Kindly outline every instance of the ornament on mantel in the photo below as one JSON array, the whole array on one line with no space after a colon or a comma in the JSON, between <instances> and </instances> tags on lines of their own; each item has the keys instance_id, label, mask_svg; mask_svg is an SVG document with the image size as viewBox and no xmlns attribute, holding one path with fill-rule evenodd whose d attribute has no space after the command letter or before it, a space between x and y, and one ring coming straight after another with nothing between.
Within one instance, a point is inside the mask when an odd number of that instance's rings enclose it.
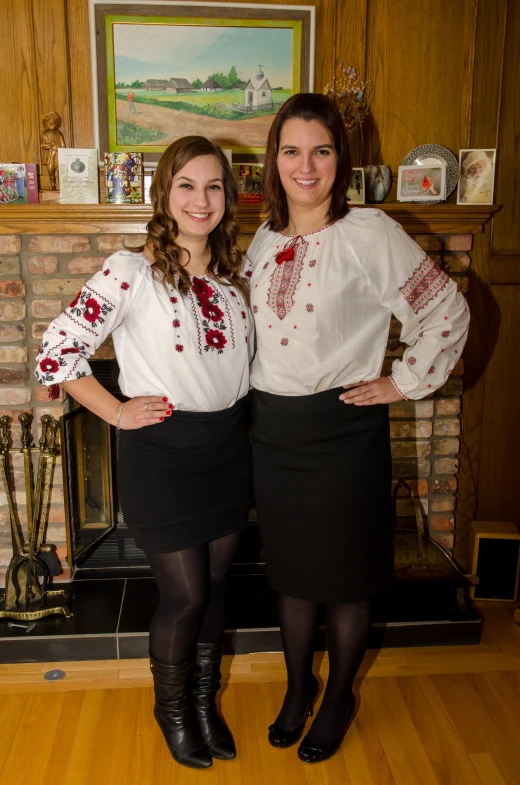
<instances>
[{"instance_id":1,"label":"ornament on mantel","mask_svg":"<svg viewBox=\"0 0 520 785\"><path fill-rule=\"evenodd\" d=\"M363 143L363 135L362 126L364 121L369 113L374 91L373 82L369 79L362 80L358 75L356 68L352 66L345 66L341 63L338 67L339 75L335 77L325 86L323 93L335 103L343 119L348 136L352 137L358 132L362 149Z\"/></svg>"},{"instance_id":2,"label":"ornament on mantel","mask_svg":"<svg viewBox=\"0 0 520 785\"><path fill-rule=\"evenodd\" d=\"M55 112L49 112L42 117L42 123L44 130L41 136L41 142L40 147L42 152L41 157L41 164L47 166L52 191L58 191L58 149L67 147L62 131L59 130L62 122L60 115Z\"/></svg>"}]
</instances>

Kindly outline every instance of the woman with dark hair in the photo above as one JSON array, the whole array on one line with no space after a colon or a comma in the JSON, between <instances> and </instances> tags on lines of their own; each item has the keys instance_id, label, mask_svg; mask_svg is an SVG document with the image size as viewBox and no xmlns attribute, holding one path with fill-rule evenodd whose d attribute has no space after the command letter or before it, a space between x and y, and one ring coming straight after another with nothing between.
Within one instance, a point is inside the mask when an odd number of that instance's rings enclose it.
<instances>
[{"instance_id":1,"label":"woman with dark hair","mask_svg":"<svg viewBox=\"0 0 520 785\"><path fill-rule=\"evenodd\" d=\"M339 747L355 708L353 681L365 652L370 625L370 599L393 586L391 479L388 403L424 397L443 384L459 358L466 339L469 318L465 301L456 286L396 224L379 209L349 209L346 194L352 173L346 130L336 106L318 93L293 95L278 112L268 136L264 174L264 188L268 219L258 231L247 253L253 267L251 297L258 347L250 375L254 390L253 471L256 503L269 581L279 593L279 617L289 683L280 713L268 732L271 745L285 748L299 740L319 687L312 673L314 637L317 629L319 604L324 604L330 675L319 712L299 748L299 758L310 763L325 760ZM394 361L391 377L380 376L392 312L402 323L401 340L408 345L402 359Z\"/></svg>"},{"instance_id":2,"label":"woman with dark hair","mask_svg":"<svg viewBox=\"0 0 520 785\"><path fill-rule=\"evenodd\" d=\"M246 521L251 494L249 447L241 398L248 392L253 333L248 304L249 298L235 216L238 190L229 164L221 149L203 137L191 136L177 140L162 154L151 188L153 211L144 246L114 253L45 332L37 361L37 380L50 387L61 383L68 394L106 421L120 429L118 478L123 517L139 547L145 551L159 588L160 602L150 627L150 655L156 700L155 714L175 761L199 769L211 766L212 758L231 759L236 755L232 735L216 712L215 697L220 685L221 638L224 630L225 581ZM88 358L111 332L120 371L119 383L126 400L122 404L92 377Z\"/></svg>"}]
</instances>

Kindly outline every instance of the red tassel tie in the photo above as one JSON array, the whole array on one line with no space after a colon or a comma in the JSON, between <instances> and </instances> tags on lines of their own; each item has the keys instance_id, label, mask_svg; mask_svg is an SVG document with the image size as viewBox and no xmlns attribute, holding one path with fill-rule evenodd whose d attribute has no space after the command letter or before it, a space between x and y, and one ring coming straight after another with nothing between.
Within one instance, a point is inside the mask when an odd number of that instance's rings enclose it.
<instances>
[{"instance_id":1,"label":"red tassel tie","mask_svg":"<svg viewBox=\"0 0 520 785\"><path fill-rule=\"evenodd\" d=\"M57 400L60 396L60 385L58 384L54 384L49 387L49 397L51 401Z\"/></svg>"},{"instance_id":2,"label":"red tassel tie","mask_svg":"<svg viewBox=\"0 0 520 785\"><path fill-rule=\"evenodd\" d=\"M294 245L290 247L279 252L275 255L275 260L277 264L281 264L287 261L291 261L294 259L295 251Z\"/></svg>"}]
</instances>

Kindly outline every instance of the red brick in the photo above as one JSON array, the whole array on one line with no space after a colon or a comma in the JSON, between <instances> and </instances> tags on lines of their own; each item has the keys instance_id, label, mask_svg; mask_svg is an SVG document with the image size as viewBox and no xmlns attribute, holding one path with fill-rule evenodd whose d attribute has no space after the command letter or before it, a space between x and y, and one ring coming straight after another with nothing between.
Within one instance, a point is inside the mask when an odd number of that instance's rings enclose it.
<instances>
[{"instance_id":1,"label":"red brick","mask_svg":"<svg viewBox=\"0 0 520 785\"><path fill-rule=\"evenodd\" d=\"M26 336L25 325L21 324L2 324L0 327L0 343L15 342L24 340Z\"/></svg>"},{"instance_id":2,"label":"red brick","mask_svg":"<svg viewBox=\"0 0 520 785\"><path fill-rule=\"evenodd\" d=\"M448 377L448 379L444 385L436 391L435 396L439 398L446 396L458 396L462 395L463 387L463 381L461 376L454 376L453 374Z\"/></svg>"},{"instance_id":3,"label":"red brick","mask_svg":"<svg viewBox=\"0 0 520 785\"><path fill-rule=\"evenodd\" d=\"M29 403L31 399L31 392L29 388L0 387L0 405L12 405Z\"/></svg>"},{"instance_id":4,"label":"red brick","mask_svg":"<svg viewBox=\"0 0 520 785\"><path fill-rule=\"evenodd\" d=\"M17 235L0 235L0 254L19 254L22 248L21 238Z\"/></svg>"},{"instance_id":5,"label":"red brick","mask_svg":"<svg viewBox=\"0 0 520 785\"><path fill-rule=\"evenodd\" d=\"M55 256L33 256L28 259L30 275L47 275L55 273L58 269L59 259Z\"/></svg>"},{"instance_id":6,"label":"red brick","mask_svg":"<svg viewBox=\"0 0 520 785\"><path fill-rule=\"evenodd\" d=\"M35 388L35 397L36 401L45 403L49 403L50 400L49 395L49 388L39 384L37 384ZM62 388L60 386L60 394L56 401L63 402L65 394Z\"/></svg>"},{"instance_id":7,"label":"red brick","mask_svg":"<svg viewBox=\"0 0 520 785\"><path fill-rule=\"evenodd\" d=\"M472 234L458 234L454 235L444 235L444 251L468 251L472 249L473 239Z\"/></svg>"},{"instance_id":8,"label":"red brick","mask_svg":"<svg viewBox=\"0 0 520 785\"><path fill-rule=\"evenodd\" d=\"M450 439L438 439L434 440L434 453L441 455L457 455L460 448L459 439L455 438Z\"/></svg>"},{"instance_id":9,"label":"red brick","mask_svg":"<svg viewBox=\"0 0 520 785\"><path fill-rule=\"evenodd\" d=\"M452 497L444 499L433 499L431 502L431 508L432 512L450 512L454 510L455 504L455 497Z\"/></svg>"},{"instance_id":10,"label":"red brick","mask_svg":"<svg viewBox=\"0 0 520 785\"><path fill-rule=\"evenodd\" d=\"M428 456L431 451L431 446L430 442L422 441L424 442L414 441L410 442L406 441L391 441L391 453L393 458L424 457Z\"/></svg>"},{"instance_id":11,"label":"red brick","mask_svg":"<svg viewBox=\"0 0 520 785\"><path fill-rule=\"evenodd\" d=\"M111 335L105 341L95 352L92 356L91 360L109 360L116 359L116 358Z\"/></svg>"},{"instance_id":12,"label":"red brick","mask_svg":"<svg viewBox=\"0 0 520 785\"><path fill-rule=\"evenodd\" d=\"M13 257L0 258L0 275L12 277L13 276L19 276L21 273L21 268L20 259L17 255Z\"/></svg>"},{"instance_id":13,"label":"red brick","mask_svg":"<svg viewBox=\"0 0 520 785\"><path fill-rule=\"evenodd\" d=\"M459 463L458 459L448 458L440 458L434 460L434 472L436 475L441 474L450 474L454 475L458 472Z\"/></svg>"},{"instance_id":14,"label":"red brick","mask_svg":"<svg viewBox=\"0 0 520 785\"><path fill-rule=\"evenodd\" d=\"M60 315L63 310L63 308L61 300L34 300L32 303L32 316L36 318L54 318Z\"/></svg>"},{"instance_id":15,"label":"red brick","mask_svg":"<svg viewBox=\"0 0 520 785\"><path fill-rule=\"evenodd\" d=\"M428 493L428 480L407 480L408 484L415 495L426 496ZM401 486L398 491L398 496L407 496L408 492L405 488ZM392 484L392 491L396 484L395 479Z\"/></svg>"},{"instance_id":16,"label":"red brick","mask_svg":"<svg viewBox=\"0 0 520 785\"><path fill-rule=\"evenodd\" d=\"M416 437L427 438L432 435L432 423L428 421L415 420L411 421L400 421L394 420L390 422L390 430L391 438L405 438Z\"/></svg>"},{"instance_id":17,"label":"red brick","mask_svg":"<svg viewBox=\"0 0 520 785\"><path fill-rule=\"evenodd\" d=\"M400 517L410 517L414 516L414 509L412 503L410 499L398 499L396 505L396 514ZM418 501L423 514L428 515L429 503L428 499L419 498Z\"/></svg>"},{"instance_id":18,"label":"red brick","mask_svg":"<svg viewBox=\"0 0 520 785\"><path fill-rule=\"evenodd\" d=\"M49 322L34 322L32 325L32 335L34 338L41 339L43 336L43 334L49 326Z\"/></svg>"},{"instance_id":19,"label":"red brick","mask_svg":"<svg viewBox=\"0 0 520 785\"><path fill-rule=\"evenodd\" d=\"M12 298L24 296L25 292L24 282L20 280L11 280L9 281L0 281L0 297Z\"/></svg>"},{"instance_id":20,"label":"red brick","mask_svg":"<svg viewBox=\"0 0 520 785\"><path fill-rule=\"evenodd\" d=\"M419 458L414 460L394 460L392 463L392 467L393 477L406 479L413 478L424 478L429 476L431 472L431 466L429 460L425 458Z\"/></svg>"},{"instance_id":21,"label":"red brick","mask_svg":"<svg viewBox=\"0 0 520 785\"><path fill-rule=\"evenodd\" d=\"M456 415L460 413L461 405L460 398L440 398L435 401L435 411L436 415Z\"/></svg>"},{"instance_id":22,"label":"red brick","mask_svg":"<svg viewBox=\"0 0 520 785\"><path fill-rule=\"evenodd\" d=\"M2 302L0 305L0 321L18 321L25 318L26 314L26 306L24 302Z\"/></svg>"},{"instance_id":23,"label":"red brick","mask_svg":"<svg viewBox=\"0 0 520 785\"><path fill-rule=\"evenodd\" d=\"M390 418L411 418L409 417L423 418L432 417L434 412L434 406L433 401L418 401L411 400L407 401L402 401L391 403L389 408L390 414Z\"/></svg>"},{"instance_id":24,"label":"red brick","mask_svg":"<svg viewBox=\"0 0 520 785\"><path fill-rule=\"evenodd\" d=\"M458 436L460 433L460 419L455 418L438 419L434 421L434 435L439 436Z\"/></svg>"},{"instance_id":25,"label":"red brick","mask_svg":"<svg viewBox=\"0 0 520 785\"><path fill-rule=\"evenodd\" d=\"M466 272L469 268L471 263L471 259L469 255L464 253L446 253L443 260L444 264L444 268L447 272L456 273Z\"/></svg>"},{"instance_id":26,"label":"red brick","mask_svg":"<svg viewBox=\"0 0 520 785\"><path fill-rule=\"evenodd\" d=\"M110 253L130 247L138 247L142 245L146 242L146 234L135 234L131 235L115 234L109 235L98 235L97 240L98 248L101 253Z\"/></svg>"},{"instance_id":27,"label":"red brick","mask_svg":"<svg viewBox=\"0 0 520 785\"><path fill-rule=\"evenodd\" d=\"M67 267L68 272L72 274L92 274L102 269L106 257L76 257L68 262Z\"/></svg>"},{"instance_id":28,"label":"red brick","mask_svg":"<svg viewBox=\"0 0 520 785\"><path fill-rule=\"evenodd\" d=\"M447 494L451 492L455 492L457 489L457 478L444 478L440 479L435 477L431 483L431 492L435 494Z\"/></svg>"},{"instance_id":29,"label":"red brick","mask_svg":"<svg viewBox=\"0 0 520 785\"><path fill-rule=\"evenodd\" d=\"M49 254L78 252L90 250L90 239L88 235L40 235L30 237L29 252L39 252Z\"/></svg>"},{"instance_id":30,"label":"red brick","mask_svg":"<svg viewBox=\"0 0 520 785\"><path fill-rule=\"evenodd\" d=\"M443 532L436 533L436 531L430 530L430 536L443 548L448 551L452 551L454 544L454 537L453 533Z\"/></svg>"},{"instance_id":31,"label":"red brick","mask_svg":"<svg viewBox=\"0 0 520 785\"><path fill-rule=\"evenodd\" d=\"M0 384L19 384L28 380L29 376L29 369L25 366L20 366L22 367L12 368L0 367Z\"/></svg>"},{"instance_id":32,"label":"red brick","mask_svg":"<svg viewBox=\"0 0 520 785\"><path fill-rule=\"evenodd\" d=\"M440 251L442 243L441 241L441 237L437 235L425 234L427 235L411 235L412 239L425 251Z\"/></svg>"},{"instance_id":33,"label":"red brick","mask_svg":"<svg viewBox=\"0 0 520 785\"><path fill-rule=\"evenodd\" d=\"M28 358L27 347L3 346L0 349L0 363L26 363Z\"/></svg>"},{"instance_id":34,"label":"red brick","mask_svg":"<svg viewBox=\"0 0 520 785\"><path fill-rule=\"evenodd\" d=\"M446 515L432 514L429 518L429 522L430 528L436 531L453 531L454 527L454 515Z\"/></svg>"},{"instance_id":35,"label":"red brick","mask_svg":"<svg viewBox=\"0 0 520 785\"><path fill-rule=\"evenodd\" d=\"M33 282L33 291L35 295L49 295L54 296L69 295L76 295L81 288L86 279L41 279Z\"/></svg>"}]
</instances>

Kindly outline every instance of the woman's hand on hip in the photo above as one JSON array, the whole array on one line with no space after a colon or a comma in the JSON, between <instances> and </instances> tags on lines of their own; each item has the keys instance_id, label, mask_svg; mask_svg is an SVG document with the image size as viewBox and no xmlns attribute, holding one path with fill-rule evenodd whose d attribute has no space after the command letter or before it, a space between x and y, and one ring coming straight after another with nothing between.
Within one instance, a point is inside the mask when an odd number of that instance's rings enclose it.
<instances>
[{"instance_id":1,"label":"woman's hand on hip","mask_svg":"<svg viewBox=\"0 0 520 785\"><path fill-rule=\"evenodd\" d=\"M138 429L147 426L153 425L161 422L172 413L174 406L169 402L167 397L151 396L139 396L131 399L125 402L122 409L119 424L120 428L124 430Z\"/></svg>"},{"instance_id":2,"label":"woman's hand on hip","mask_svg":"<svg viewBox=\"0 0 520 785\"><path fill-rule=\"evenodd\" d=\"M363 406L379 404L386 404L403 400L403 396L398 392L388 377L380 377L372 381L358 383L344 386L348 392L344 393L339 396L340 400L347 404L354 404L358 406Z\"/></svg>"}]
</instances>

